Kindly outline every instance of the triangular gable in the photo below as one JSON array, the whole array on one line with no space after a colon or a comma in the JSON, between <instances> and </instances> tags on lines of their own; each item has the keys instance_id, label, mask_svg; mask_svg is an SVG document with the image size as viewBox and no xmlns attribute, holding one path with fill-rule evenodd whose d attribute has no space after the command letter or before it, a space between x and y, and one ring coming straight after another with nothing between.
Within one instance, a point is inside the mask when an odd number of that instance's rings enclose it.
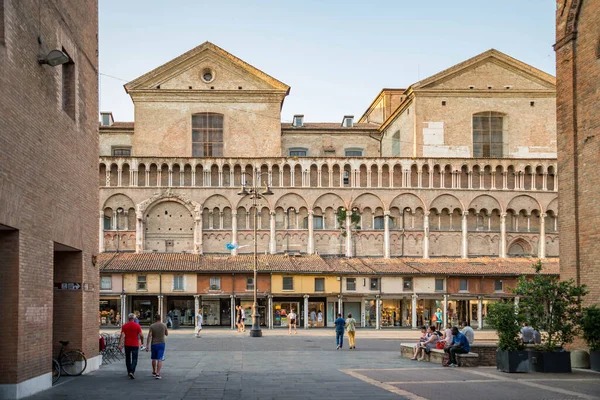
<instances>
[{"instance_id":1,"label":"triangular gable","mask_svg":"<svg viewBox=\"0 0 600 400\"><path fill-rule=\"evenodd\" d=\"M221 48L209 42L206 42L183 54L124 85L127 92L140 89L151 89L157 86L175 79L179 76L189 74L194 68L212 55L213 61L218 63L223 68L227 69L229 73L236 77L240 77L244 73L249 74L257 84L257 88L289 92L290 87L240 59L234 56Z\"/></svg>"},{"instance_id":2,"label":"triangular gable","mask_svg":"<svg viewBox=\"0 0 600 400\"><path fill-rule=\"evenodd\" d=\"M487 89L488 84L494 89L503 89L508 84L512 89L531 90L554 90L556 82L555 77L509 56L495 49L491 49L412 85L412 90L429 89L451 90L456 89L469 89L469 85L473 85L477 89Z\"/></svg>"}]
</instances>

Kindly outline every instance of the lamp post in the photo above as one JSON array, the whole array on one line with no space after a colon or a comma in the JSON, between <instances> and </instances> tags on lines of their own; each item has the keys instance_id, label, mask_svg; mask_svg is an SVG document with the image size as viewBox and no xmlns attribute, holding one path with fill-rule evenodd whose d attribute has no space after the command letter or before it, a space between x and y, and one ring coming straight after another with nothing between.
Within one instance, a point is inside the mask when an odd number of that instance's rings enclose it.
<instances>
[{"instance_id":1,"label":"lamp post","mask_svg":"<svg viewBox=\"0 0 600 400\"><path fill-rule=\"evenodd\" d=\"M405 213L407 210L410 214L412 208L408 207L404 207L402 211L402 254L401 254L403 258L405 254L404 250L405 232Z\"/></svg>"},{"instance_id":2,"label":"lamp post","mask_svg":"<svg viewBox=\"0 0 600 400\"><path fill-rule=\"evenodd\" d=\"M253 221L253 268L254 272L253 283L253 303L252 326L250 333L250 337L262 337L262 332L260 326L257 298L257 269L258 265L257 250L257 228L258 200L266 198L264 197L273 194L273 193L267 184L264 190L262 192L256 182L256 178L262 176L258 169L255 169L251 187L247 189L245 183L238 194L238 195L243 196L249 195L252 200L252 204L254 208ZM247 172L243 174L250 175Z\"/></svg>"},{"instance_id":3,"label":"lamp post","mask_svg":"<svg viewBox=\"0 0 600 400\"><path fill-rule=\"evenodd\" d=\"M124 209L121 207L117 208L117 210L116 226L117 234L117 244L116 251L119 252L119 244L120 240L119 233L119 216L123 213Z\"/></svg>"}]
</instances>

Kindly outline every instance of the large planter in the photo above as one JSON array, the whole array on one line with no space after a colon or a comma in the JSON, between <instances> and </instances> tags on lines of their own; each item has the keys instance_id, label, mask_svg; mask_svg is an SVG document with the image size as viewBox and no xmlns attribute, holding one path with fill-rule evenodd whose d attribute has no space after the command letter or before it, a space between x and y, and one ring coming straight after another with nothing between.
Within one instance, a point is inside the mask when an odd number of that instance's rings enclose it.
<instances>
[{"instance_id":1,"label":"large planter","mask_svg":"<svg viewBox=\"0 0 600 400\"><path fill-rule=\"evenodd\" d=\"M522 350L523 351L504 351L498 350L496 354L496 365L498 370L504 372L514 373L519 372L529 372L529 354L530 352Z\"/></svg>"},{"instance_id":2,"label":"large planter","mask_svg":"<svg viewBox=\"0 0 600 400\"><path fill-rule=\"evenodd\" d=\"M600 351L591 351L590 354L590 368L595 371L600 371Z\"/></svg>"},{"instance_id":3,"label":"large planter","mask_svg":"<svg viewBox=\"0 0 600 400\"><path fill-rule=\"evenodd\" d=\"M529 363L530 371L534 372L551 373L571 373L571 363L570 352L564 351L550 352L534 350L529 352Z\"/></svg>"}]
</instances>

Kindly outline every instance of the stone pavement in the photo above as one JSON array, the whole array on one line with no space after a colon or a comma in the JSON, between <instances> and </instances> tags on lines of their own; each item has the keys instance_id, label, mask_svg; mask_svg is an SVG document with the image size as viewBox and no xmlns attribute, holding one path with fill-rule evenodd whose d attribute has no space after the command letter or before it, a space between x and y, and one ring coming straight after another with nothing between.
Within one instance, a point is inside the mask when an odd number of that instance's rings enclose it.
<instances>
[{"instance_id":1,"label":"stone pavement","mask_svg":"<svg viewBox=\"0 0 600 400\"><path fill-rule=\"evenodd\" d=\"M170 331L162 380L152 378L149 354L141 351L135 381L127 378L124 362L105 365L98 371L77 378L61 378L55 388L29 398L33 400L60 399L187 399L347 399L351 398L386 399L487 399L585 399L600 398L600 374L579 371L569 375L553 376L537 374L508 375L496 372L494 368L458 369L442 368L438 365L401 359L399 355L399 340L375 337L367 331L357 331L357 351L348 350L336 351L333 330L322 330L318 333L299 331L297 335L289 336L283 331L264 331L264 338L253 338L227 330L205 330L201 338L195 339L190 330Z\"/></svg>"}]
</instances>

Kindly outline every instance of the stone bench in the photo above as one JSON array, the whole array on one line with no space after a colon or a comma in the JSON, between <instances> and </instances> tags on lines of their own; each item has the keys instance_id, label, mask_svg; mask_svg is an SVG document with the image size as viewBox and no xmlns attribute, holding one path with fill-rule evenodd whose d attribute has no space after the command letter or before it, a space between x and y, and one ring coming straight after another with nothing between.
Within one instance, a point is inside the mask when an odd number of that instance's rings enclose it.
<instances>
[{"instance_id":1,"label":"stone bench","mask_svg":"<svg viewBox=\"0 0 600 400\"><path fill-rule=\"evenodd\" d=\"M471 345L471 349L481 350L481 353L470 352L466 354L457 354L457 362L460 367L494 366L496 365L496 351L497 345L493 343L480 343ZM429 354L424 355L423 361L432 362L441 364L444 356L444 350L438 349L432 349ZM401 343L401 357L406 358L413 358L414 347L415 343Z\"/></svg>"}]
</instances>

